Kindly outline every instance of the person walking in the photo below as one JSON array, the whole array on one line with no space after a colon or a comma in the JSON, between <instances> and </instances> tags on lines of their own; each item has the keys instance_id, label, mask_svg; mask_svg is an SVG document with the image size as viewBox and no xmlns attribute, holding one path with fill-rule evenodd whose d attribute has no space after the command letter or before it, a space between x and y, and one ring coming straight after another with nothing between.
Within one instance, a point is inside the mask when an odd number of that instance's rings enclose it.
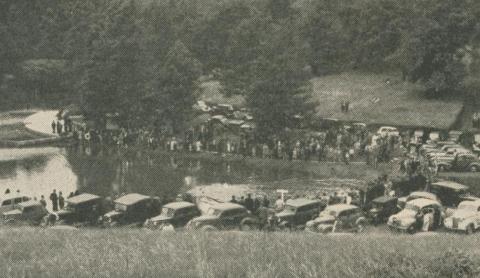
<instances>
[{"instance_id":1,"label":"person walking","mask_svg":"<svg viewBox=\"0 0 480 278\"><path fill-rule=\"evenodd\" d=\"M42 206L46 208L47 205L44 195L41 195L40 204L41 202Z\"/></svg>"},{"instance_id":2,"label":"person walking","mask_svg":"<svg viewBox=\"0 0 480 278\"><path fill-rule=\"evenodd\" d=\"M58 198L59 208L61 211L64 208L65 204L65 200L63 196L61 191L60 190Z\"/></svg>"},{"instance_id":3,"label":"person walking","mask_svg":"<svg viewBox=\"0 0 480 278\"><path fill-rule=\"evenodd\" d=\"M53 211L58 211L58 197L55 189L54 189L50 196L50 200L52 201L52 207Z\"/></svg>"}]
</instances>

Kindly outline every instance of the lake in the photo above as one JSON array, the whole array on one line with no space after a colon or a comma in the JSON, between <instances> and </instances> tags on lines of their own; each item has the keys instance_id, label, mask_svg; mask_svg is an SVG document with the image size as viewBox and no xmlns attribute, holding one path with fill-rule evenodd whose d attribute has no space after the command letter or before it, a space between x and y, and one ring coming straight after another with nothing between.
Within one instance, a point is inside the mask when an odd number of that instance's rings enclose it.
<instances>
[{"instance_id":1,"label":"lake","mask_svg":"<svg viewBox=\"0 0 480 278\"><path fill-rule=\"evenodd\" d=\"M196 185L205 185L215 183L244 184L262 185L295 180L304 183L315 182L303 173L267 168L247 166L243 161L227 162L220 160L212 160L186 158L176 159L168 153L161 155L153 155L148 152L139 152L128 155L120 155L114 152L100 152L95 155L87 155L82 149L50 147L39 147L41 148L0 149L0 193L9 188L11 192L18 190L30 196L38 198L43 194L47 200L53 189L62 192L65 197L77 190L104 196L110 196L114 197L122 193L134 192L166 198L173 198L179 193L184 192Z\"/></svg>"}]
</instances>

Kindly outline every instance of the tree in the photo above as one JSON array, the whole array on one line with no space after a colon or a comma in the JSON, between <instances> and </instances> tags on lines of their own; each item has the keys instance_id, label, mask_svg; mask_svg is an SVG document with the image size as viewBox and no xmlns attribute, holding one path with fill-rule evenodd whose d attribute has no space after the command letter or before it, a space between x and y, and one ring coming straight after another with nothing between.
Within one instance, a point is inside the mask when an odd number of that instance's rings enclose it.
<instances>
[{"instance_id":1,"label":"tree","mask_svg":"<svg viewBox=\"0 0 480 278\"><path fill-rule=\"evenodd\" d=\"M260 139L266 139L274 135L282 135L286 129L295 127L295 118L310 119L315 110L315 103L311 101L311 94L310 73L306 68L307 49L297 31L293 31L292 23L288 24L272 24L269 34L261 48L256 59L251 65L252 77L247 96L247 105L251 110L257 126L257 134Z\"/></svg>"},{"instance_id":2,"label":"tree","mask_svg":"<svg viewBox=\"0 0 480 278\"><path fill-rule=\"evenodd\" d=\"M152 115L155 125L158 126L170 125L174 133L182 131L185 124L190 118L193 106L195 102L195 93L197 90L197 81L201 73L201 65L181 41L176 41L168 52L163 63L159 65L157 79L152 92L145 97L143 103L147 113Z\"/></svg>"},{"instance_id":3,"label":"tree","mask_svg":"<svg viewBox=\"0 0 480 278\"><path fill-rule=\"evenodd\" d=\"M420 2L411 9L417 13L411 18L412 23L402 30L402 38L400 46L390 59L396 62L403 70L405 75L413 82L419 81L425 84L427 88L427 93L431 96L436 96L450 92L458 92L461 87L466 73L465 66L462 61L463 55L461 51L471 40L476 21L475 17L469 10L469 0L463 0L459 1L450 0L446 1L428 1Z\"/></svg>"},{"instance_id":4,"label":"tree","mask_svg":"<svg viewBox=\"0 0 480 278\"><path fill-rule=\"evenodd\" d=\"M119 113L121 121L125 124L132 120L136 120L135 116L138 112L140 99L143 91L139 88L141 72L139 61L140 50L137 37L137 25L135 19L138 11L133 0L125 4L119 3L113 10L109 10L108 17L103 23L90 25L90 43L87 47L84 56L80 58L80 67L79 71L83 73L82 80L82 85L85 96L85 108L89 117L101 122L106 113Z\"/></svg>"}]
</instances>

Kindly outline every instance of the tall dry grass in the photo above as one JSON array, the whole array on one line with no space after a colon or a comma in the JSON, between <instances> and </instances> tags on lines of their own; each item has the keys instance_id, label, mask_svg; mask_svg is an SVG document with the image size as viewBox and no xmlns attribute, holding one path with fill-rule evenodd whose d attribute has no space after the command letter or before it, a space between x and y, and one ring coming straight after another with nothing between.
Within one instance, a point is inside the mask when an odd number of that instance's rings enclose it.
<instances>
[{"instance_id":1,"label":"tall dry grass","mask_svg":"<svg viewBox=\"0 0 480 278\"><path fill-rule=\"evenodd\" d=\"M250 233L230 232L202 233L167 233L137 230L81 230L71 231L32 229L21 229L9 230L5 229L0 231L0 270L3 277L270 277L431 277L448 276L452 273L464 273L463 277L475 270L480 261L479 254L480 234L468 237L458 235L420 236L384 235L377 236L359 235L346 236L342 235L328 236L303 233L270 233L254 232ZM446 250L462 250L452 252L445 256Z\"/></svg>"}]
</instances>

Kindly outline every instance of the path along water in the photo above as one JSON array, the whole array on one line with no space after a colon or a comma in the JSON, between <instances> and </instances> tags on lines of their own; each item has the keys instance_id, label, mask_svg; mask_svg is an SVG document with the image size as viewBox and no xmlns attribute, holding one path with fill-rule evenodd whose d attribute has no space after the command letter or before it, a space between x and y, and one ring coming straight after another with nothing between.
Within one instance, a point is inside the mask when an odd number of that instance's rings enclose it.
<instances>
[{"instance_id":1,"label":"path along water","mask_svg":"<svg viewBox=\"0 0 480 278\"><path fill-rule=\"evenodd\" d=\"M59 111L53 110L43 110L45 111L40 111L33 114L26 118L24 121L25 126L29 129L37 132L51 135L58 136L57 134L53 134L52 131L51 125L52 121L56 121L57 117L56 116L58 112Z\"/></svg>"}]
</instances>

